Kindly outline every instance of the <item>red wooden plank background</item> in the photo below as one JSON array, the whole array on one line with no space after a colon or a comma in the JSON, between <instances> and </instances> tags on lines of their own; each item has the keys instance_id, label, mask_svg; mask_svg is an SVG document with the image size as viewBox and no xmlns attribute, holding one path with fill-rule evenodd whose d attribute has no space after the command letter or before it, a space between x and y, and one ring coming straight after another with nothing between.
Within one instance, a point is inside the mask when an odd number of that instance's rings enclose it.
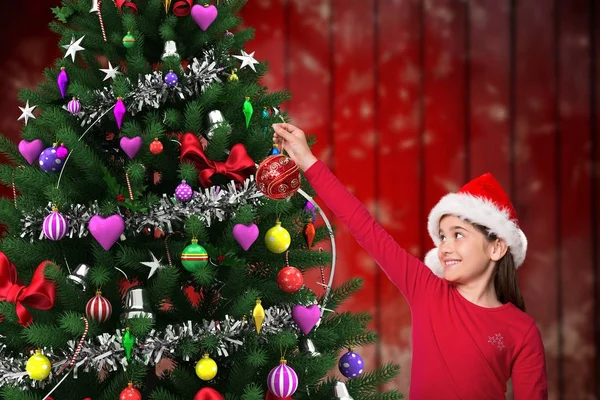
<instances>
[{"instance_id":1,"label":"red wooden plank background","mask_svg":"<svg viewBox=\"0 0 600 400\"><path fill-rule=\"evenodd\" d=\"M443 193L457 189L465 180L490 170L511 194L530 244L528 259L518 274L529 312L537 321L545 341L551 399L600 399L600 219L599 114L600 76L600 6L589 0L252 0L242 12L246 25L256 27L256 37L246 48L260 61L269 61L270 71L263 81L271 90L290 89L294 97L283 107L298 125L318 138L315 153L329 164L341 180L367 205L387 230L414 255L421 256L432 246L425 229L427 212ZM366 289L346 305L348 309L372 312L380 338L378 345L361 350L370 368L392 360L402 365L403 372L391 385L408 394L410 375L410 311L404 299L341 225L337 237L340 250L338 283L352 276L363 276ZM0 132L17 140L19 128L16 92L22 87L33 87L58 53L56 39L45 27L52 17L48 7L58 4L56 0L45 6L12 2L4 6L0 24L5 41L0 66L2 85Z\"/></svg>"}]
</instances>

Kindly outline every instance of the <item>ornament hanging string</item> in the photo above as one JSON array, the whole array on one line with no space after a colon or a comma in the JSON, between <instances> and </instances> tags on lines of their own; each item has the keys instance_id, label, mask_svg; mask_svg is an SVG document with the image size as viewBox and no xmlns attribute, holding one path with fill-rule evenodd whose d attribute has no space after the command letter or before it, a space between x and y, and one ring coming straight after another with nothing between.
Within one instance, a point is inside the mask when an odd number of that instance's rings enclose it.
<instances>
[{"instance_id":1,"label":"ornament hanging string","mask_svg":"<svg viewBox=\"0 0 600 400\"><path fill-rule=\"evenodd\" d=\"M17 195L15 183L15 170L13 170L12 173L12 188L14 204L15 208L17 208Z\"/></svg>"},{"instance_id":2,"label":"ornament hanging string","mask_svg":"<svg viewBox=\"0 0 600 400\"><path fill-rule=\"evenodd\" d=\"M114 108L116 104L114 105L113 105L108 109L90 125L78 139L78 142L82 140L83 138L91 129L93 127L100 121L101 121L104 116ZM64 172L67 164L75 149L72 149L67 156L64 163L60 173L56 188L58 189Z\"/></svg>"},{"instance_id":3,"label":"ornament hanging string","mask_svg":"<svg viewBox=\"0 0 600 400\"><path fill-rule=\"evenodd\" d=\"M321 285L324 287L327 287L325 281L324 267L322 266L320 266L321 281ZM321 248L319 248L319 252L322 253L323 249Z\"/></svg>"},{"instance_id":4,"label":"ornament hanging string","mask_svg":"<svg viewBox=\"0 0 600 400\"><path fill-rule=\"evenodd\" d=\"M102 14L102 0L98 0L98 13L99 21L103 38L103 39L106 44L107 40L104 24Z\"/></svg>"}]
</instances>

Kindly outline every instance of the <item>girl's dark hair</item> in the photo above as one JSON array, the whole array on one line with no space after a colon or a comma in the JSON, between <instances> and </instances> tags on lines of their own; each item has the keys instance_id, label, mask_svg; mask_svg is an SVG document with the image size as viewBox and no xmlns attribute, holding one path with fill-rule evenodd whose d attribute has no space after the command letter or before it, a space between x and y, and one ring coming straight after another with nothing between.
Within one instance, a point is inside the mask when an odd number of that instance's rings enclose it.
<instances>
[{"instance_id":1,"label":"girl's dark hair","mask_svg":"<svg viewBox=\"0 0 600 400\"><path fill-rule=\"evenodd\" d=\"M493 278L495 290L499 300L502 304L511 303L524 312L526 311L524 299L520 290L518 282L517 270L515 266L513 257L509 249L503 257L496 263L496 267ZM489 231L489 229L483 226L477 224L473 224L474 227L484 234L489 242L492 242L498 239L497 235Z\"/></svg>"}]
</instances>

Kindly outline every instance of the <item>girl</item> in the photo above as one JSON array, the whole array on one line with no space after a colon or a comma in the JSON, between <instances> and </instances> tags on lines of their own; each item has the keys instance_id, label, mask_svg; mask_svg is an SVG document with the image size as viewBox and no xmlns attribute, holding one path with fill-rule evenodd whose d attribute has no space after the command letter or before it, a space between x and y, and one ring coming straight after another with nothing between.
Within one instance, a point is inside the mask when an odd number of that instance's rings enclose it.
<instances>
[{"instance_id":1,"label":"girl","mask_svg":"<svg viewBox=\"0 0 600 400\"><path fill-rule=\"evenodd\" d=\"M407 299L412 311L412 340L413 350L410 400L504 400L507 382L511 377L515 400L530 400L547 399L547 387L544 350L540 333L532 317L526 314L524 302L518 286L516 269L524 262L528 241L518 226L514 207L500 186L489 173L474 179L457 193L445 195L431 211L428 222L428 231L437 247L428 253L424 264L401 248L370 215L367 210L311 152L303 132L292 124L274 124L274 141L281 146L305 173L306 178L327 205L347 226L360 245L367 250Z\"/></svg>"}]
</instances>

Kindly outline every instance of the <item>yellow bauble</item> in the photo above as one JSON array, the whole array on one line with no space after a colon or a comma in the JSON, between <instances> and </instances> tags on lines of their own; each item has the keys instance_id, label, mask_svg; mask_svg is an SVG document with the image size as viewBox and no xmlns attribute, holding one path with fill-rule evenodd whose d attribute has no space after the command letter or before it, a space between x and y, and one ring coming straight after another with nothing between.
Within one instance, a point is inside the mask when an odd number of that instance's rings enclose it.
<instances>
[{"instance_id":1,"label":"yellow bauble","mask_svg":"<svg viewBox=\"0 0 600 400\"><path fill-rule=\"evenodd\" d=\"M268 250L272 252L277 254L285 252L289 247L291 242L291 238L289 233L286 229L281 226L281 222L278 220L272 228L268 230L265 236L265 244Z\"/></svg>"},{"instance_id":2,"label":"yellow bauble","mask_svg":"<svg viewBox=\"0 0 600 400\"><path fill-rule=\"evenodd\" d=\"M47 357L40 352L42 351L38 349L33 356L29 358L26 364L26 370L30 378L34 380L44 380L50 375L51 371L51 363Z\"/></svg>"},{"instance_id":3,"label":"yellow bauble","mask_svg":"<svg viewBox=\"0 0 600 400\"><path fill-rule=\"evenodd\" d=\"M199 378L203 380L208 381L212 379L217 375L218 369L216 362L211 358L210 358L208 354L204 354L203 358L197 362L195 369L196 373Z\"/></svg>"}]
</instances>

